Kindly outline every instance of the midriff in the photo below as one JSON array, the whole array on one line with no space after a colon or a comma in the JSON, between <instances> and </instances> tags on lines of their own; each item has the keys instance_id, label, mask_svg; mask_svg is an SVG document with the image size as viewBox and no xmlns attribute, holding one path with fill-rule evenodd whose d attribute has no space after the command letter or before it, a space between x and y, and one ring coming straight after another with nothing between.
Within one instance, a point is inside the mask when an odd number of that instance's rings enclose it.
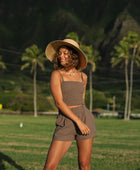
<instances>
[{"instance_id":1,"label":"midriff","mask_svg":"<svg viewBox=\"0 0 140 170\"><path fill-rule=\"evenodd\" d=\"M67 107L71 108L74 108L82 106L82 104L78 105L70 106Z\"/></svg>"}]
</instances>

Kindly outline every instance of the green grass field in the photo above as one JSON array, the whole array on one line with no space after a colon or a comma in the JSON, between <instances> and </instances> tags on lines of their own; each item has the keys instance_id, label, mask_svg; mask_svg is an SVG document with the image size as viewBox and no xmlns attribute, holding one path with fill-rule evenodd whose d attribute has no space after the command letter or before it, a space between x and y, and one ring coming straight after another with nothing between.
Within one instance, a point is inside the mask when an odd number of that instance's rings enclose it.
<instances>
[{"instance_id":1,"label":"green grass field","mask_svg":"<svg viewBox=\"0 0 140 170\"><path fill-rule=\"evenodd\" d=\"M55 126L55 121L56 117L46 116L40 116L36 118L31 116L0 115L0 170L24 170L42 170L45 162L46 156L51 140ZM95 138L93 148L91 162L91 170L136 170L140 169L140 120L133 120L127 121L115 119L95 119L96 126L98 133ZM78 170L77 157L77 151L76 144L74 141L73 144L60 163L58 170ZM24 127L20 128L20 125L21 121Z\"/></svg>"}]
</instances>

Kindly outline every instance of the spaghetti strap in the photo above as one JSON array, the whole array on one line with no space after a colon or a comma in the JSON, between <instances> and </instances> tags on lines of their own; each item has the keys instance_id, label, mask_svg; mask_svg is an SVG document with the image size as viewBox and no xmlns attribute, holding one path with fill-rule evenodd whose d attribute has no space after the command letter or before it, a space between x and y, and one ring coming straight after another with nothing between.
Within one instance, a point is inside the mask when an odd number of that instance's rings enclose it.
<instances>
[{"instance_id":1,"label":"spaghetti strap","mask_svg":"<svg viewBox=\"0 0 140 170\"><path fill-rule=\"evenodd\" d=\"M64 81L63 77L60 71L58 70L57 70L59 73L62 79L62 81Z\"/></svg>"},{"instance_id":2,"label":"spaghetti strap","mask_svg":"<svg viewBox=\"0 0 140 170\"><path fill-rule=\"evenodd\" d=\"M83 83L83 73L81 71L81 75L82 81Z\"/></svg>"}]
</instances>

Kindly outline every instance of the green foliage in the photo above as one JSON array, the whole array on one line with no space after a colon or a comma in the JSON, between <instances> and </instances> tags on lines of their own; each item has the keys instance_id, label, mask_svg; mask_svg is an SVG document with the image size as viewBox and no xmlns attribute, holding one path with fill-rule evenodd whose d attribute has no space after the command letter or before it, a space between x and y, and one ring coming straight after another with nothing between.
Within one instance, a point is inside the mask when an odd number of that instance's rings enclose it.
<instances>
[{"instance_id":1,"label":"green foliage","mask_svg":"<svg viewBox=\"0 0 140 170\"><path fill-rule=\"evenodd\" d=\"M114 47L115 51L111 53L111 54L115 56L116 57L112 57L111 61L112 67L113 67L120 63L125 61L126 58L129 62L131 59L135 59L134 60L138 67L139 65L140 67L140 39L138 34L134 32L130 31L129 31L126 37L125 35L122 40L119 43L119 45L117 45ZM135 56L134 54L133 56L133 52L136 47L136 50L137 48Z\"/></svg>"},{"instance_id":2,"label":"green foliage","mask_svg":"<svg viewBox=\"0 0 140 170\"><path fill-rule=\"evenodd\" d=\"M47 112L54 111L52 112L57 111L57 109L55 105L54 100L51 94L50 96L42 97L44 96L39 96L38 99L38 110L41 111Z\"/></svg>"},{"instance_id":3,"label":"green foliage","mask_svg":"<svg viewBox=\"0 0 140 170\"><path fill-rule=\"evenodd\" d=\"M50 87L45 87L47 88L41 89L41 93L47 96L50 96L51 94Z\"/></svg>"},{"instance_id":4,"label":"green foliage","mask_svg":"<svg viewBox=\"0 0 140 170\"><path fill-rule=\"evenodd\" d=\"M46 60L45 56L44 58L44 52L43 54L42 49L40 49L36 46L38 45L33 44L35 45L33 45L30 47L25 49L25 53L23 54L21 59L22 59L23 62L27 62L23 65L22 64L21 70L23 70L31 65L31 73L35 71L36 71L36 65L39 65L43 72L45 70L44 63Z\"/></svg>"},{"instance_id":5,"label":"green foliage","mask_svg":"<svg viewBox=\"0 0 140 170\"><path fill-rule=\"evenodd\" d=\"M2 60L2 56L0 56L0 69L6 70L6 66L4 62Z\"/></svg>"},{"instance_id":6,"label":"green foliage","mask_svg":"<svg viewBox=\"0 0 140 170\"><path fill-rule=\"evenodd\" d=\"M1 77L0 82L0 104L2 104L5 110L6 109L7 109L15 111L28 112L28 111L33 112L33 92L32 81L31 79L27 77L22 75L22 76L19 74L12 76L5 76ZM42 82L37 82L38 92L38 103L37 108L38 106L38 111L52 111L56 110L55 104L51 95L50 89L49 87L49 83L48 83L41 81Z\"/></svg>"},{"instance_id":7,"label":"green foliage","mask_svg":"<svg viewBox=\"0 0 140 170\"><path fill-rule=\"evenodd\" d=\"M27 111L32 111L33 109L33 96L24 94L19 94L15 96L11 103L9 103L7 107L10 109L19 111L23 112L21 111L29 112Z\"/></svg>"},{"instance_id":8,"label":"green foliage","mask_svg":"<svg viewBox=\"0 0 140 170\"><path fill-rule=\"evenodd\" d=\"M76 32L71 32L67 34L66 37L67 38L75 40L78 44L80 43L78 35Z\"/></svg>"},{"instance_id":9,"label":"green foliage","mask_svg":"<svg viewBox=\"0 0 140 170\"><path fill-rule=\"evenodd\" d=\"M33 112L33 95L23 94L22 93L20 94L16 92L10 92L7 94L8 93L4 94L6 93L1 94L0 98L0 102L3 106L4 108L15 111L26 112ZM45 97L42 95L40 96L38 96L38 111L55 111L57 110L55 106L54 100L53 100L52 96L49 96Z\"/></svg>"},{"instance_id":10,"label":"green foliage","mask_svg":"<svg viewBox=\"0 0 140 170\"><path fill-rule=\"evenodd\" d=\"M138 94L137 96L134 96L136 97L132 99L132 110L136 110L134 109L139 110L139 114L140 112L140 102Z\"/></svg>"},{"instance_id":11,"label":"green foliage","mask_svg":"<svg viewBox=\"0 0 140 170\"><path fill-rule=\"evenodd\" d=\"M93 89L93 106L94 110L96 108L102 108L106 109L107 104L109 100L110 99L106 97L105 93L100 91L96 90ZM89 109L90 99L90 91L88 90L87 89L85 98L86 104L86 105Z\"/></svg>"},{"instance_id":12,"label":"green foliage","mask_svg":"<svg viewBox=\"0 0 140 170\"><path fill-rule=\"evenodd\" d=\"M126 59L129 60L130 58L130 52L129 54L130 45L126 40L125 42L125 38L124 36L123 40L120 41L118 46L117 44L114 48L116 50L111 54L116 56L114 57L112 57L111 61L112 67L116 66L118 64L122 63L124 65Z\"/></svg>"},{"instance_id":13,"label":"green foliage","mask_svg":"<svg viewBox=\"0 0 140 170\"><path fill-rule=\"evenodd\" d=\"M137 33L130 31L129 31L126 38L125 36L124 38L127 43L129 43L130 47L129 51L130 55L130 60L134 60L134 61L139 68L140 66L140 37Z\"/></svg>"},{"instance_id":14,"label":"green foliage","mask_svg":"<svg viewBox=\"0 0 140 170\"><path fill-rule=\"evenodd\" d=\"M3 106L4 108L8 108L9 103L12 103L13 99L17 94L18 93L14 91L10 91L6 90L2 92L1 90L0 97L0 102Z\"/></svg>"}]
</instances>

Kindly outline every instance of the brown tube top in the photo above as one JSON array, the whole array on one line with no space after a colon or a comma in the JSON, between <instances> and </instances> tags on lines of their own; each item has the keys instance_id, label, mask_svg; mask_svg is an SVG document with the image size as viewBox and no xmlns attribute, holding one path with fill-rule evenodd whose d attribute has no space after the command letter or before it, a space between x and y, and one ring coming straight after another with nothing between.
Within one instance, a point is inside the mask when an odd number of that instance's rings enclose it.
<instances>
[{"instance_id":1,"label":"brown tube top","mask_svg":"<svg viewBox=\"0 0 140 170\"><path fill-rule=\"evenodd\" d=\"M84 89L83 82L77 81L65 81L63 80L61 84L62 93L63 97L63 101L69 106L79 105L84 103L83 98Z\"/></svg>"}]
</instances>

